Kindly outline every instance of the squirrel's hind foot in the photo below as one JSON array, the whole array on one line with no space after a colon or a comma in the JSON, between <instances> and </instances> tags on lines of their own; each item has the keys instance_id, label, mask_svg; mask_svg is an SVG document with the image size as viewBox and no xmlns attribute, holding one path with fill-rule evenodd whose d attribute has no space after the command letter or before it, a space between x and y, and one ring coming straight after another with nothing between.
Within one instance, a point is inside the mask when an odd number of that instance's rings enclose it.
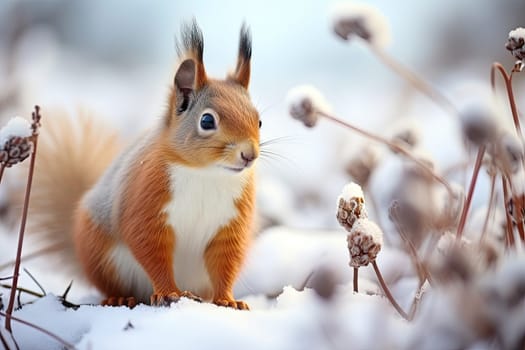
<instances>
[{"instance_id":1,"label":"squirrel's hind foot","mask_svg":"<svg viewBox=\"0 0 525 350\"><path fill-rule=\"evenodd\" d=\"M243 301L230 300L222 299L218 299L213 301L214 304L220 306L233 308L239 310L249 310L249 306Z\"/></svg>"},{"instance_id":2,"label":"squirrel's hind foot","mask_svg":"<svg viewBox=\"0 0 525 350\"><path fill-rule=\"evenodd\" d=\"M106 306L126 306L130 308L134 308L137 304L137 302L136 298L132 297L107 297L109 298L103 300L101 304L101 305Z\"/></svg>"}]
</instances>

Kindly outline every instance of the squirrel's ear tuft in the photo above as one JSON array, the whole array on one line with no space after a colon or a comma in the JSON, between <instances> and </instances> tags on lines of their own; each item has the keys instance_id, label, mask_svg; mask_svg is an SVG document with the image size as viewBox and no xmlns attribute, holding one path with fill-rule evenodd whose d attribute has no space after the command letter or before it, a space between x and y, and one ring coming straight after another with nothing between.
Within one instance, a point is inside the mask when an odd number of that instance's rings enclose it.
<instances>
[{"instance_id":1,"label":"squirrel's ear tuft","mask_svg":"<svg viewBox=\"0 0 525 350\"><path fill-rule=\"evenodd\" d=\"M185 59L180 65L175 75L174 83L176 90L176 101L177 113L179 114L185 111L188 107L192 94L195 89L196 75L196 65L194 59Z\"/></svg>"},{"instance_id":2,"label":"squirrel's ear tuft","mask_svg":"<svg viewBox=\"0 0 525 350\"><path fill-rule=\"evenodd\" d=\"M206 84L207 78L203 61L203 53L204 45L203 34L194 17L191 23L184 23L181 28L181 42L177 42L177 49L178 55L180 60L192 59L194 62L194 72L195 70L193 88L197 90Z\"/></svg>"},{"instance_id":3,"label":"squirrel's ear tuft","mask_svg":"<svg viewBox=\"0 0 525 350\"><path fill-rule=\"evenodd\" d=\"M249 84L250 76L250 63L252 52L252 42L250 30L244 22L241 28L240 35L238 56L237 65L234 73L229 78L237 82L245 88L247 89Z\"/></svg>"}]
</instances>

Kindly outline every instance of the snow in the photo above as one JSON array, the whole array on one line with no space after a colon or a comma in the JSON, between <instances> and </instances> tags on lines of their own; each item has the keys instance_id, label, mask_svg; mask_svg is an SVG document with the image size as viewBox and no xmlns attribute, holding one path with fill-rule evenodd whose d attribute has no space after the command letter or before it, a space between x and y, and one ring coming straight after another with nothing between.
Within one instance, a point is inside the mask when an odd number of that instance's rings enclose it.
<instances>
[{"instance_id":1,"label":"snow","mask_svg":"<svg viewBox=\"0 0 525 350\"><path fill-rule=\"evenodd\" d=\"M509 39L512 38L518 40L520 39L525 40L525 28L521 27L518 27L513 30L510 31L508 35Z\"/></svg>"},{"instance_id":2,"label":"snow","mask_svg":"<svg viewBox=\"0 0 525 350\"><path fill-rule=\"evenodd\" d=\"M344 186L342 192L337 201L338 204L341 198L342 199L346 201L350 201L353 198L363 198L364 200L364 195L361 187L356 183L352 182Z\"/></svg>"},{"instance_id":3,"label":"snow","mask_svg":"<svg viewBox=\"0 0 525 350\"><path fill-rule=\"evenodd\" d=\"M383 246L383 233L379 226L371 220L366 218L357 219L352 228L352 231L359 232L365 235L370 236L374 243Z\"/></svg>"},{"instance_id":4,"label":"snow","mask_svg":"<svg viewBox=\"0 0 525 350\"><path fill-rule=\"evenodd\" d=\"M3 148L5 144L10 138L15 137L28 137L32 135L31 124L25 119L16 115L15 117L11 118L5 126L0 129L0 148Z\"/></svg>"}]
</instances>

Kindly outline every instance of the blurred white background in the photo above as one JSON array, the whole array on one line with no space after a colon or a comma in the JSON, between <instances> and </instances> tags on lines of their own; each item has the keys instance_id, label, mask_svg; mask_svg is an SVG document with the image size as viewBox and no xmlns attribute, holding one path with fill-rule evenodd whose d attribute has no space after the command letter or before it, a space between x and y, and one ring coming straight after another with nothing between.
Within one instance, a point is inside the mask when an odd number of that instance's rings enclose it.
<instances>
[{"instance_id":1,"label":"blurred white background","mask_svg":"<svg viewBox=\"0 0 525 350\"><path fill-rule=\"evenodd\" d=\"M168 85L172 82L176 62L175 39L182 22L195 16L205 35L205 62L208 73L216 77L224 76L235 64L239 29L244 20L250 25L253 37L251 93L263 121L262 141L283 136L288 137L271 148L285 159L263 160L260 164L260 206L275 222L310 228L336 225L332 209L340 188L349 179L344 171L345 156L359 138L353 134L325 122L313 130L306 130L288 116L284 100L288 90L298 84L309 83L318 87L332 104L334 112L357 125L383 133L400 118L413 117L430 133L437 127L450 128L451 136L455 129L443 112L413 90L381 64L363 46L341 41L331 32L330 11L336 1L190 1L102 0L80 1L56 0L4 0L0 5L0 116L3 121L15 115L29 116L34 104L41 104L44 117L51 118L54 110L63 109L73 113L83 108L111 121L130 140L164 113ZM489 65L496 59L508 67L514 62L504 47L509 30L525 24L525 2L518 0L497 1L413 0L401 1L376 0L367 2L377 6L390 21L393 39L387 51L457 101L467 94L463 86L476 86L477 91L488 92ZM438 167L444 168L461 160L462 154L450 157L459 141L437 139L425 136L430 152L435 154ZM452 152L441 152L448 147Z\"/></svg>"}]
</instances>

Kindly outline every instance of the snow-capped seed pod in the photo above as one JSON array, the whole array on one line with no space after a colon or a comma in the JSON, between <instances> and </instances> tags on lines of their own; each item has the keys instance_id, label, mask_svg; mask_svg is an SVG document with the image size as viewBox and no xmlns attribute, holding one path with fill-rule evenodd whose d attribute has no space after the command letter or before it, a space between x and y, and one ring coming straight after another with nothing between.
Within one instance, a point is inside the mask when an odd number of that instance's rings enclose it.
<instances>
[{"instance_id":1,"label":"snow-capped seed pod","mask_svg":"<svg viewBox=\"0 0 525 350\"><path fill-rule=\"evenodd\" d=\"M362 189L358 184L352 182L344 186L342 193L338 198L337 219L340 225L344 227L349 232L351 231L354 224L358 219L367 218L367 212L365 207L364 196Z\"/></svg>"},{"instance_id":2,"label":"snow-capped seed pod","mask_svg":"<svg viewBox=\"0 0 525 350\"><path fill-rule=\"evenodd\" d=\"M28 121L20 117L13 117L0 131L0 162L6 167L10 167L28 158L32 151L33 143L31 138L32 132L32 126Z\"/></svg>"},{"instance_id":3,"label":"snow-capped seed pod","mask_svg":"<svg viewBox=\"0 0 525 350\"><path fill-rule=\"evenodd\" d=\"M463 134L466 139L477 146L482 146L494 141L498 135L498 125L496 121L496 115L493 107L480 104L473 104L468 106L467 106L461 110L459 115Z\"/></svg>"},{"instance_id":4,"label":"snow-capped seed pod","mask_svg":"<svg viewBox=\"0 0 525 350\"><path fill-rule=\"evenodd\" d=\"M348 2L338 4L333 9L332 22L333 28L335 33L344 40L350 40L353 36L357 36L374 46L382 48L386 47L390 41L390 31L388 22L385 16L375 7L365 3Z\"/></svg>"},{"instance_id":5,"label":"snow-capped seed pod","mask_svg":"<svg viewBox=\"0 0 525 350\"><path fill-rule=\"evenodd\" d=\"M288 94L286 99L289 113L292 117L301 121L306 127L314 127L319 119L319 112L328 112L329 108L323 95L314 87L310 85L301 85L291 89Z\"/></svg>"},{"instance_id":6,"label":"snow-capped seed pod","mask_svg":"<svg viewBox=\"0 0 525 350\"><path fill-rule=\"evenodd\" d=\"M4 146L2 150L0 150L0 162L4 164L6 167L10 167L14 165L23 161L30 156L33 148L33 142L27 137L18 137L16 136L9 139Z\"/></svg>"},{"instance_id":7,"label":"snow-capped seed pod","mask_svg":"<svg viewBox=\"0 0 525 350\"><path fill-rule=\"evenodd\" d=\"M521 61L525 59L525 28L519 27L509 32L507 41L505 46L515 58Z\"/></svg>"},{"instance_id":8,"label":"snow-capped seed pod","mask_svg":"<svg viewBox=\"0 0 525 350\"><path fill-rule=\"evenodd\" d=\"M367 265L375 260L383 244L383 233L379 227L375 223L368 219L367 218L357 219L347 237L348 246L350 257L349 265L356 268Z\"/></svg>"}]
</instances>

